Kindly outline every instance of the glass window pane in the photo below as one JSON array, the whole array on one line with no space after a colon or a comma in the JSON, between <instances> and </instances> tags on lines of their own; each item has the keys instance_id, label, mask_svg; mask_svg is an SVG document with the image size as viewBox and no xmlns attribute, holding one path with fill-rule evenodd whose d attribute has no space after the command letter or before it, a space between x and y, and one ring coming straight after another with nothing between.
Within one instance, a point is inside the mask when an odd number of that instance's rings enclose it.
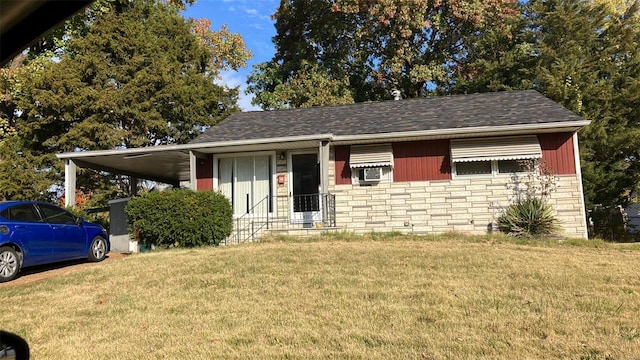
<instances>
[{"instance_id":1,"label":"glass window pane","mask_svg":"<svg viewBox=\"0 0 640 360\"><path fill-rule=\"evenodd\" d=\"M39 205L43 213L45 218L44 220L49 223L62 224L75 224L75 217L70 213L63 209L52 206L43 205Z\"/></svg>"},{"instance_id":2,"label":"glass window pane","mask_svg":"<svg viewBox=\"0 0 640 360\"><path fill-rule=\"evenodd\" d=\"M292 156L293 188L293 212L310 212L319 210L319 186L320 182L319 169L319 165L317 159L317 154L301 154Z\"/></svg>"},{"instance_id":3,"label":"glass window pane","mask_svg":"<svg viewBox=\"0 0 640 360\"><path fill-rule=\"evenodd\" d=\"M471 175L487 174L491 174L491 161L475 161L473 162L459 162L455 164L456 169L456 173L458 176Z\"/></svg>"},{"instance_id":4,"label":"glass window pane","mask_svg":"<svg viewBox=\"0 0 640 360\"><path fill-rule=\"evenodd\" d=\"M8 213L7 217L12 220L19 221L29 221L31 222L40 221L40 218L31 204L23 204L21 205L17 205L12 207L8 209Z\"/></svg>"},{"instance_id":5,"label":"glass window pane","mask_svg":"<svg viewBox=\"0 0 640 360\"><path fill-rule=\"evenodd\" d=\"M521 160L500 160L502 161L498 161L498 167L499 173L503 174L506 173L512 173L523 172L525 171L524 166Z\"/></svg>"}]
</instances>

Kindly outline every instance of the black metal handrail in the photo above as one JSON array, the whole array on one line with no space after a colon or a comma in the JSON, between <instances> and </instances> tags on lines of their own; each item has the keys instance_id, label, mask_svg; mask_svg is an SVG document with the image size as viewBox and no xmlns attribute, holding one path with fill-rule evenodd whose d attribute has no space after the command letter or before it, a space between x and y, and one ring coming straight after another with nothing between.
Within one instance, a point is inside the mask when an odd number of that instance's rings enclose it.
<instances>
[{"instance_id":1,"label":"black metal handrail","mask_svg":"<svg viewBox=\"0 0 640 360\"><path fill-rule=\"evenodd\" d=\"M233 243L247 242L249 239L254 240L261 230L269 227L269 211L261 212L255 210L265 207L269 209L268 202L271 197L266 196L241 216L235 219L235 227L231 237ZM255 214L263 214L266 218L264 221L254 218Z\"/></svg>"},{"instance_id":2,"label":"black metal handrail","mask_svg":"<svg viewBox=\"0 0 640 360\"><path fill-rule=\"evenodd\" d=\"M234 220L235 224L234 231L226 243L239 243L249 241L255 241L263 231L273 228L295 228L301 225L308 227L315 226L320 227L336 227L336 208L335 195L330 193L316 194L294 195L279 197L266 196L253 206L245 213Z\"/></svg>"}]
</instances>

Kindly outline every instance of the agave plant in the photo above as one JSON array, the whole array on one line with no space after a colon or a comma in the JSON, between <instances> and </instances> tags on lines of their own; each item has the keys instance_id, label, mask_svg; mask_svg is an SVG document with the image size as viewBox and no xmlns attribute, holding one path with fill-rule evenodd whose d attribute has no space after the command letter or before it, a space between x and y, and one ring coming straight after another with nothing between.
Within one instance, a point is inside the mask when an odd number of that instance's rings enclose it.
<instances>
[{"instance_id":1,"label":"agave plant","mask_svg":"<svg viewBox=\"0 0 640 360\"><path fill-rule=\"evenodd\" d=\"M511 235L521 237L547 235L553 234L557 229L557 220L553 214L553 207L541 198L532 197L520 200L509 206L503 214L498 219L499 230Z\"/></svg>"}]
</instances>

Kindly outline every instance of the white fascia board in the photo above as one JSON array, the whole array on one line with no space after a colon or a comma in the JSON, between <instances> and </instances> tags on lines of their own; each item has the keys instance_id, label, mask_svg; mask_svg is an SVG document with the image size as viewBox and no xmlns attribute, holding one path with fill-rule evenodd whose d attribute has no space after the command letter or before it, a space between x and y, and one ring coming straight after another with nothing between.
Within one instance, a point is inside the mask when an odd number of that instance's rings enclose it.
<instances>
[{"instance_id":1,"label":"white fascia board","mask_svg":"<svg viewBox=\"0 0 640 360\"><path fill-rule=\"evenodd\" d=\"M319 135L298 136L271 138L252 139L231 141L211 142L191 144L163 145L136 148L107 150L69 152L56 154L57 159L67 159L93 157L113 155L139 155L149 153L172 151L182 151L188 154L188 152L200 149L222 147L251 145L262 144L268 144L315 140L332 140L333 134L317 134Z\"/></svg>"},{"instance_id":2,"label":"white fascia board","mask_svg":"<svg viewBox=\"0 0 640 360\"><path fill-rule=\"evenodd\" d=\"M455 128L432 130L414 131L374 134L348 135L334 136L332 141L346 143L354 141L371 140L387 140L396 138L400 139L404 138L417 137L451 138L460 137L468 137L474 134L484 134L506 132L523 132L536 133L549 132L549 130L565 128L570 128L576 131L590 124L591 120L584 120L580 121L558 122L553 123L514 125L473 127L467 128Z\"/></svg>"},{"instance_id":3,"label":"white fascia board","mask_svg":"<svg viewBox=\"0 0 640 360\"><path fill-rule=\"evenodd\" d=\"M216 142L212 142L192 144L187 144L191 150L206 148L252 145L259 144L268 144L292 142L303 141L309 141L332 140L333 136L332 134L317 134L315 135L293 136L286 137L266 138L240 140Z\"/></svg>"},{"instance_id":4,"label":"white fascia board","mask_svg":"<svg viewBox=\"0 0 640 360\"><path fill-rule=\"evenodd\" d=\"M183 145L161 145L157 146L153 146L138 148L119 149L105 150L83 151L69 152L56 154L57 159L67 159L91 157L114 155L139 155L149 153L169 151L185 151L187 154L190 148Z\"/></svg>"}]
</instances>

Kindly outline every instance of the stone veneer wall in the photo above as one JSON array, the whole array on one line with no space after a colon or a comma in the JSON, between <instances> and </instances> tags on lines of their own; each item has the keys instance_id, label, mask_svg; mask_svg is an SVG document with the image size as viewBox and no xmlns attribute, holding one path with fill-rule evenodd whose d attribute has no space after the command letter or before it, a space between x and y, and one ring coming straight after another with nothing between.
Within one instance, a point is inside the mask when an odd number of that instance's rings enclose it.
<instances>
[{"instance_id":1,"label":"stone veneer wall","mask_svg":"<svg viewBox=\"0 0 640 360\"><path fill-rule=\"evenodd\" d=\"M335 185L335 166L332 158L330 164L330 192L336 195L336 211L337 227L357 233L398 231L404 233L439 233L454 231L476 234L485 234L492 229L491 225L514 198L515 192L509 185L511 177L463 178L448 180L403 182L382 182L371 186L347 185ZM558 188L552 193L550 201L554 208L561 227L561 235L569 237L587 238L579 180L577 175L560 175L556 184Z\"/></svg>"}]
</instances>

